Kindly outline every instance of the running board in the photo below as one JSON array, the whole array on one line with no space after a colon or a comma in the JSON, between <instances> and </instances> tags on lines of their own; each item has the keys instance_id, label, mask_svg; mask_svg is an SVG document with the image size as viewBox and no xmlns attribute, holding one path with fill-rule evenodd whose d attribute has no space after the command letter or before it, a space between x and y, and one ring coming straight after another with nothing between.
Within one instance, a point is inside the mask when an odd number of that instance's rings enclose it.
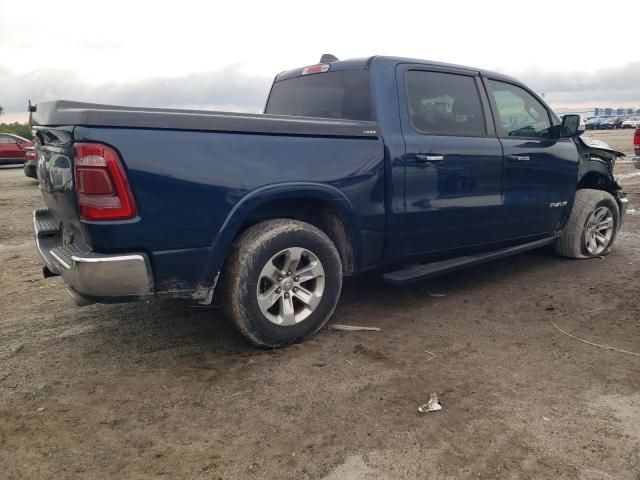
<instances>
[{"instance_id":1,"label":"running board","mask_svg":"<svg viewBox=\"0 0 640 480\"><path fill-rule=\"evenodd\" d=\"M395 285L403 285L453 271L463 268L488 262L542 247L550 244L554 242L555 238L546 238L544 239L524 244L483 253L472 255L459 257L432 263L411 266L407 268L387 273L383 275L383 280L387 283Z\"/></svg>"}]
</instances>

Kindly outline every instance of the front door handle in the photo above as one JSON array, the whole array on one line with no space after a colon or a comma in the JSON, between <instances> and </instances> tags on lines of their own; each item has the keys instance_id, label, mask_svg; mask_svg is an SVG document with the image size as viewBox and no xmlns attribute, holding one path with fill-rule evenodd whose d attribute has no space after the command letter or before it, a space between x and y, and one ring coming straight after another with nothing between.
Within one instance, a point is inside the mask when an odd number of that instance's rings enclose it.
<instances>
[{"instance_id":1,"label":"front door handle","mask_svg":"<svg viewBox=\"0 0 640 480\"><path fill-rule=\"evenodd\" d=\"M444 156L442 155L433 155L421 154L417 154L415 155L416 161L423 162L439 162L444 160Z\"/></svg>"},{"instance_id":2,"label":"front door handle","mask_svg":"<svg viewBox=\"0 0 640 480\"><path fill-rule=\"evenodd\" d=\"M530 160L530 157L528 156L511 155L507 158L512 162L526 162Z\"/></svg>"}]
</instances>

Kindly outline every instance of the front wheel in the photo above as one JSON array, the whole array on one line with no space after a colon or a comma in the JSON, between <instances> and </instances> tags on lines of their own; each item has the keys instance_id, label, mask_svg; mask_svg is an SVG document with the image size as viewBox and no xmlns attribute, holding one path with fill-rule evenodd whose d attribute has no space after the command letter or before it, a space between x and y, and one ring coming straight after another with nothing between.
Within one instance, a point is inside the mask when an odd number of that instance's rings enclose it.
<instances>
[{"instance_id":1,"label":"front wheel","mask_svg":"<svg viewBox=\"0 0 640 480\"><path fill-rule=\"evenodd\" d=\"M583 259L606 255L611 252L620 224L620 216L618 206L612 195L604 191L589 189L582 189L577 191L570 218L561 235L555 242L555 250L558 255L570 258Z\"/></svg>"},{"instance_id":2,"label":"front wheel","mask_svg":"<svg viewBox=\"0 0 640 480\"><path fill-rule=\"evenodd\" d=\"M336 247L324 232L307 223L286 219L276 219L262 222L249 228L236 241L223 273L222 288L224 307L227 314L242 334L254 345L271 348L286 346L303 340L313 335L328 321L336 306L340 295L342 283L342 266Z\"/></svg>"}]
</instances>

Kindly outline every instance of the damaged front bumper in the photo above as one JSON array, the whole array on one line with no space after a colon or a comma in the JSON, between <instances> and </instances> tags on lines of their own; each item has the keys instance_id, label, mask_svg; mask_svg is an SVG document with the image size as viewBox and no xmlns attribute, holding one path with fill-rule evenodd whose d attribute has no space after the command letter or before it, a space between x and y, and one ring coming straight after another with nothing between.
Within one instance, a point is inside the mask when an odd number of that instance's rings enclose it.
<instances>
[{"instance_id":1,"label":"damaged front bumper","mask_svg":"<svg viewBox=\"0 0 640 480\"><path fill-rule=\"evenodd\" d=\"M36 245L43 262L45 277L61 275L67 285L66 289L79 306L94 303L110 303L136 300L153 295L153 276L148 256L143 253L115 254L101 254L80 247L73 243L63 244L60 226L52 212L47 209L37 209L33 214Z\"/></svg>"},{"instance_id":2,"label":"damaged front bumper","mask_svg":"<svg viewBox=\"0 0 640 480\"><path fill-rule=\"evenodd\" d=\"M620 215L620 226L624 221L626 215L628 204L628 198L626 193L619 191L616 195L616 200L618 204Z\"/></svg>"}]
</instances>

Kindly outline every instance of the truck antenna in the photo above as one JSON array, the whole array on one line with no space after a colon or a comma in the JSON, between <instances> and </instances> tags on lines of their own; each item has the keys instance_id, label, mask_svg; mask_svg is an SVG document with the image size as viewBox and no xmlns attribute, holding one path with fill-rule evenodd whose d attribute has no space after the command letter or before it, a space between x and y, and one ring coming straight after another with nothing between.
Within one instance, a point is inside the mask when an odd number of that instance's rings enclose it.
<instances>
[{"instance_id":1,"label":"truck antenna","mask_svg":"<svg viewBox=\"0 0 640 480\"><path fill-rule=\"evenodd\" d=\"M330 63L338 61L339 59L335 56L331 54L323 54L320 59L320 62L318 63Z\"/></svg>"}]
</instances>

